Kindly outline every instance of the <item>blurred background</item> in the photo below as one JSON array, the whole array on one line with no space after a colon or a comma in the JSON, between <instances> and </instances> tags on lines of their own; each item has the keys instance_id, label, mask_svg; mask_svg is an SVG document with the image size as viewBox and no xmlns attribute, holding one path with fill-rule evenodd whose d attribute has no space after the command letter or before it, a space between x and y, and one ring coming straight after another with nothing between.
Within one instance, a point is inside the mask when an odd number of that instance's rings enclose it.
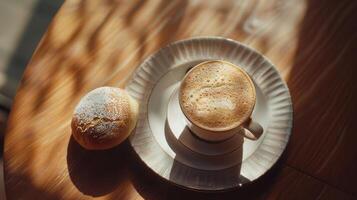
<instances>
[{"instance_id":1,"label":"blurred background","mask_svg":"<svg viewBox=\"0 0 357 200\"><path fill-rule=\"evenodd\" d=\"M3 180L3 162L2 158L3 146L3 138L6 127L6 122L17 87L21 79L24 70L42 36L46 30L52 18L63 2L63 0L0 0L0 83L0 133L1 137L0 170L0 200L5 199L5 194Z\"/></svg>"}]
</instances>

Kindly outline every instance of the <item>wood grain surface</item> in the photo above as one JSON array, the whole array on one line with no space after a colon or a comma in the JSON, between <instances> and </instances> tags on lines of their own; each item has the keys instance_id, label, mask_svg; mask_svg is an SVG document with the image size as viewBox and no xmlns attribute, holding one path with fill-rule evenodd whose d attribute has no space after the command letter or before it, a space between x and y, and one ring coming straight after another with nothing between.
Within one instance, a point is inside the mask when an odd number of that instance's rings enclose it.
<instances>
[{"instance_id":1,"label":"wood grain surface","mask_svg":"<svg viewBox=\"0 0 357 200\"><path fill-rule=\"evenodd\" d=\"M7 199L235 199L240 198L255 199L356 199L357 161L357 140L355 116L357 110L356 64L356 40L357 1L289 0L284 1L274 0L214 1L194 0L169 1L163 0L137 1L89 0L67 0L58 12L40 43L27 68L16 96L11 113L5 138L4 155ZM265 55L275 64L290 88L294 106L294 125L292 137L284 156L273 169L256 182L242 189L216 194L205 194L181 189L164 182L143 166L127 142L111 150L96 152L83 150L71 137L70 121L73 108L85 93L97 87L106 85L123 87L134 70L147 56L170 42L196 36L221 36L231 38L253 47Z\"/></svg>"}]
</instances>

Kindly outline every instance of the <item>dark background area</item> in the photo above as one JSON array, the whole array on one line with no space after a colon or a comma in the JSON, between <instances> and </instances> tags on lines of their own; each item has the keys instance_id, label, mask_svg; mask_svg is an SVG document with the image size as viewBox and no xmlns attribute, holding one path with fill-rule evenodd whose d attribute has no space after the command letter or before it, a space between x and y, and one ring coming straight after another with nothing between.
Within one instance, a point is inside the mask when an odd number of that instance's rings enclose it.
<instances>
[{"instance_id":1,"label":"dark background area","mask_svg":"<svg viewBox=\"0 0 357 200\"><path fill-rule=\"evenodd\" d=\"M0 84L0 166L0 200L5 199L3 179L3 165L2 157L3 151L3 139L6 128L6 123L11 107L12 101L16 93L17 88L27 64L46 30L53 17L56 13L62 4L64 0L1 0L0 3Z\"/></svg>"}]
</instances>

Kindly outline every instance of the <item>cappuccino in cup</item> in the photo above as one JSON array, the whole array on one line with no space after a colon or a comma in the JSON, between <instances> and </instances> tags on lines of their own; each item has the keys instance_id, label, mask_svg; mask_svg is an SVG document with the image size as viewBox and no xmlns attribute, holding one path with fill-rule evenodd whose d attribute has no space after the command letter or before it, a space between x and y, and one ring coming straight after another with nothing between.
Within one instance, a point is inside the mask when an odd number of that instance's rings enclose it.
<instances>
[{"instance_id":1,"label":"cappuccino in cup","mask_svg":"<svg viewBox=\"0 0 357 200\"><path fill-rule=\"evenodd\" d=\"M179 104L191 131L203 140L214 141L220 141L229 138L238 133L247 138L255 140L259 138L263 131L262 127L251 119L256 100L256 94L254 84L248 74L241 68L229 62L218 60L202 62L193 67L186 75L182 81L179 90Z\"/></svg>"}]
</instances>

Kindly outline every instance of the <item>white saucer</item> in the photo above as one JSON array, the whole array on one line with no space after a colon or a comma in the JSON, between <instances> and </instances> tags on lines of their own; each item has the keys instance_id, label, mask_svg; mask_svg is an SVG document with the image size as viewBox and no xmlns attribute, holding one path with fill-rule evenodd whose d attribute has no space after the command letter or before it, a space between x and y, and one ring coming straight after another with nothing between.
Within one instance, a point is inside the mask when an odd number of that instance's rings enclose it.
<instances>
[{"instance_id":1,"label":"white saucer","mask_svg":"<svg viewBox=\"0 0 357 200\"><path fill-rule=\"evenodd\" d=\"M130 138L131 145L145 164L157 174L172 183L190 189L210 191L225 190L241 186L260 177L274 165L286 147L292 129L292 108L291 99L288 89L275 68L265 57L252 49L232 40L218 37L207 37L203 38L196 38L175 42L155 53L144 61L139 67L128 84L126 90L140 102L140 113L137 127ZM188 69L205 60L217 60L217 59L231 62L245 69L255 83L257 94L257 101L252 117L264 127L264 133L258 141L251 141L243 138L238 135L220 143L207 143L192 135L186 126L182 113L177 104L174 91Z\"/></svg>"}]
</instances>

